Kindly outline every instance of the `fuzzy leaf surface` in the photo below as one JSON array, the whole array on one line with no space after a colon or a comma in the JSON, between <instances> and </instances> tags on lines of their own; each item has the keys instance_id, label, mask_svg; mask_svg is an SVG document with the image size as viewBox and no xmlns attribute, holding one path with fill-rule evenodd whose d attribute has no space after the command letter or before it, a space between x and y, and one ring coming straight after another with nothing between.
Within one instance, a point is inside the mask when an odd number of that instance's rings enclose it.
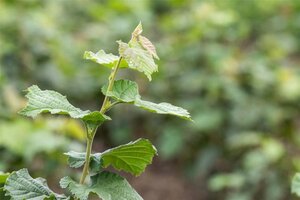
<instances>
[{"instance_id":1,"label":"fuzzy leaf surface","mask_svg":"<svg viewBox=\"0 0 300 200\"><path fill-rule=\"evenodd\" d=\"M101 154L102 164L104 168L105 168L111 165L116 169L125 171L130 173L136 176L140 175L145 170L146 166L152 163L152 160L155 154L158 154L156 149L149 140L145 139L138 139L136 141L110 149L106 151Z\"/></svg>"},{"instance_id":2,"label":"fuzzy leaf surface","mask_svg":"<svg viewBox=\"0 0 300 200\"><path fill-rule=\"evenodd\" d=\"M116 174L109 172L104 171L91 177L91 185L83 185L79 184L74 181L69 177L65 177L61 179L60 184L62 188L67 188L73 195L81 200L87 200L90 193L93 193L103 200L142 200L142 198L130 185L127 180L120 176Z\"/></svg>"},{"instance_id":3,"label":"fuzzy leaf surface","mask_svg":"<svg viewBox=\"0 0 300 200\"><path fill-rule=\"evenodd\" d=\"M101 50L96 53L94 53L91 51L85 51L84 54L84 59L91 60L99 64L110 67L113 67L113 65L119 58L119 57L110 53L110 54L105 53L105 51L103 50Z\"/></svg>"},{"instance_id":4,"label":"fuzzy leaf surface","mask_svg":"<svg viewBox=\"0 0 300 200\"><path fill-rule=\"evenodd\" d=\"M112 97L118 101L128 103L133 102L139 97L138 90L138 86L135 82L127 80L118 80L114 82L114 83L112 91L107 92L107 89L108 85L103 86L102 89L102 93L107 96Z\"/></svg>"},{"instance_id":5,"label":"fuzzy leaf surface","mask_svg":"<svg viewBox=\"0 0 300 200\"><path fill-rule=\"evenodd\" d=\"M153 73L158 71L158 67L155 63L151 54L141 46L138 42L134 41L131 42L133 43L128 44L121 41L118 41L119 47L119 53L126 61L129 67L130 68L136 70L145 74L150 81L153 79L151 77L152 73Z\"/></svg>"},{"instance_id":6,"label":"fuzzy leaf surface","mask_svg":"<svg viewBox=\"0 0 300 200\"><path fill-rule=\"evenodd\" d=\"M110 119L109 117L104 115L97 111L93 112L88 111L82 111L81 109L77 108L71 104L69 102L66 97L55 91L49 90L41 90L38 86L34 85L27 89L28 92L26 96L28 99L28 103L26 107L22 110L19 113L25 116L31 117L35 118L38 114L45 113L68 115L73 118L81 119L88 124L91 123L100 124L106 120Z\"/></svg>"},{"instance_id":7,"label":"fuzzy leaf surface","mask_svg":"<svg viewBox=\"0 0 300 200\"><path fill-rule=\"evenodd\" d=\"M5 192L6 190L6 195L7 195L11 196L12 200L34 200L51 199L55 199L60 200L65 199L65 197L61 195L55 193L51 190L48 187L45 179L39 178L33 179L29 174L27 170L28 169L21 169L21 170L14 172L7 178L6 183L4 187Z\"/></svg>"},{"instance_id":8,"label":"fuzzy leaf surface","mask_svg":"<svg viewBox=\"0 0 300 200\"><path fill-rule=\"evenodd\" d=\"M106 167L111 166L118 170L121 170L132 174L136 176L140 175L144 171L147 166L152 163L152 160L157 151L150 141L146 139L138 139L138 140L110 149L102 153L91 154L90 165L91 169L90 170L94 172ZM80 153L72 151L64 154L68 156L68 162L71 167L78 168L84 165L85 161L85 153Z\"/></svg>"}]
</instances>

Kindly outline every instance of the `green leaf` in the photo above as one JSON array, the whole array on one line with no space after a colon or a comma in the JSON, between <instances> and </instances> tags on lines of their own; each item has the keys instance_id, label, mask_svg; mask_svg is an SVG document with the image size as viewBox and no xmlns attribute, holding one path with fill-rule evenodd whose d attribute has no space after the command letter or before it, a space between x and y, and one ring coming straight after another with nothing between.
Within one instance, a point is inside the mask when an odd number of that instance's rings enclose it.
<instances>
[{"instance_id":1,"label":"green leaf","mask_svg":"<svg viewBox=\"0 0 300 200\"><path fill-rule=\"evenodd\" d=\"M157 152L156 148L152 144L149 140L145 139L138 139L136 141L110 149L106 151L101 154L102 164L104 168L105 168L111 165L116 169L125 171L130 173L136 176L140 175L145 169L147 165L151 164L154 156Z\"/></svg>"},{"instance_id":2,"label":"green leaf","mask_svg":"<svg viewBox=\"0 0 300 200\"><path fill-rule=\"evenodd\" d=\"M140 175L145 169L148 165L152 163L152 160L157 151L150 141L146 139L138 139L136 141L110 149L102 153L91 154L90 164L91 170L94 172L112 165L115 169L124 171L132 174L136 176ZM64 154L68 156L68 162L71 167L78 168L84 165L85 161L85 153L80 153L72 151Z\"/></svg>"},{"instance_id":3,"label":"green leaf","mask_svg":"<svg viewBox=\"0 0 300 200\"><path fill-rule=\"evenodd\" d=\"M22 110L19 113L25 116L31 117L35 117L39 114L48 112L52 114L57 114L68 115L73 118L77 118L81 119L88 124L91 123L99 125L105 121L110 119L109 117L104 115L97 111L93 112L88 111L82 111L81 109L77 108L70 104L66 97L57 92L49 90L41 90L38 86L34 85L27 89L28 92L26 96L29 100L27 106Z\"/></svg>"},{"instance_id":4,"label":"green leaf","mask_svg":"<svg viewBox=\"0 0 300 200\"><path fill-rule=\"evenodd\" d=\"M90 51L85 51L84 54L84 59L91 60L99 64L106 66L113 67L115 62L117 62L119 58L119 57L110 53L110 54L105 53L105 51L103 50L101 50L96 53L94 53Z\"/></svg>"},{"instance_id":5,"label":"green leaf","mask_svg":"<svg viewBox=\"0 0 300 200\"><path fill-rule=\"evenodd\" d=\"M52 199L54 196L57 200L64 199L65 199L65 197L61 195L55 193L51 190L48 187L45 179L39 178L33 179L28 173L27 169L22 169L20 170L12 173L8 178L4 187L6 194L7 195L11 196L12 200L39 200L47 198Z\"/></svg>"},{"instance_id":6,"label":"green leaf","mask_svg":"<svg viewBox=\"0 0 300 200\"><path fill-rule=\"evenodd\" d=\"M294 194L296 194L299 198L300 196L300 173L296 173L292 180L291 192Z\"/></svg>"},{"instance_id":7,"label":"green leaf","mask_svg":"<svg viewBox=\"0 0 300 200\"><path fill-rule=\"evenodd\" d=\"M4 184L6 181L9 175L9 173L6 173L0 172L0 184Z\"/></svg>"},{"instance_id":8,"label":"green leaf","mask_svg":"<svg viewBox=\"0 0 300 200\"><path fill-rule=\"evenodd\" d=\"M128 44L121 41L117 41L119 45L119 53L126 61L129 67L130 68L136 70L145 74L150 81L153 79L151 77L152 73L153 73L158 71L158 67L155 63L151 54L141 46L138 42L134 41Z\"/></svg>"},{"instance_id":9,"label":"green leaf","mask_svg":"<svg viewBox=\"0 0 300 200\"><path fill-rule=\"evenodd\" d=\"M159 114L167 114L177 116L184 119L191 120L191 117L188 111L180 107L175 106L171 104L165 102L157 104L152 102L146 101L140 100L142 99L137 99L134 104L136 106L151 112Z\"/></svg>"},{"instance_id":10,"label":"green leaf","mask_svg":"<svg viewBox=\"0 0 300 200\"><path fill-rule=\"evenodd\" d=\"M134 82L127 80L118 80L114 82L114 83L112 91L107 92L107 89L108 85L103 86L102 89L102 93L107 96L115 98L117 101L131 103L129 102L133 102L139 97L138 90L138 85Z\"/></svg>"},{"instance_id":11,"label":"green leaf","mask_svg":"<svg viewBox=\"0 0 300 200\"><path fill-rule=\"evenodd\" d=\"M107 90L107 85L105 85L102 89L102 93L107 96L111 97L120 102L127 103L132 103L136 106L148 111L153 112L159 114L167 114L177 116L184 119L191 120L191 117L188 111L180 107L178 107L168 103L161 103L157 104L152 102L141 100L141 96L139 95L137 83L127 80L119 80L115 81L113 86L112 91L106 92Z\"/></svg>"},{"instance_id":12,"label":"green leaf","mask_svg":"<svg viewBox=\"0 0 300 200\"><path fill-rule=\"evenodd\" d=\"M64 177L60 182L61 188L67 188L73 195L81 200L87 200L90 193L93 193L103 200L142 200L142 198L130 185L127 180L120 176L116 174L109 172L102 172L91 177L91 181L92 181L91 185L83 185L79 184L74 181L69 177Z\"/></svg>"},{"instance_id":13,"label":"green leaf","mask_svg":"<svg viewBox=\"0 0 300 200\"><path fill-rule=\"evenodd\" d=\"M68 156L68 163L70 167L74 168L78 168L84 165L85 161L85 157L86 153L81 153L73 151L69 151L71 152L63 153Z\"/></svg>"}]
</instances>

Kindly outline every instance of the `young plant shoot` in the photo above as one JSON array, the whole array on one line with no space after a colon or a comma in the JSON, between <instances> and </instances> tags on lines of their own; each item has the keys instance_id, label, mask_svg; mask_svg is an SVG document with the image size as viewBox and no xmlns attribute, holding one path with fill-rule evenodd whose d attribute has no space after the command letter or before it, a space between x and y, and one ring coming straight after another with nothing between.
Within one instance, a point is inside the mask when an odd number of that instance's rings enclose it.
<instances>
[{"instance_id":1,"label":"young plant shoot","mask_svg":"<svg viewBox=\"0 0 300 200\"><path fill-rule=\"evenodd\" d=\"M84 52L84 58L95 62L103 66L111 68L111 73L108 78L108 83L103 86L101 90L105 97L100 110L98 111L84 111L74 106L68 101L66 97L57 92L49 90L42 90L38 86L34 85L27 89L27 94L28 104L19 114L33 118L42 113L48 113L68 116L82 121L86 129L86 152L77 152L71 151L67 153L69 166L73 168L78 168L82 167L82 172L80 180L74 180L69 177L62 178L60 182L60 186L67 190L69 195L61 194L57 194L48 187L45 180L41 178L33 179L25 168L8 175L1 175L5 183L3 189L7 196L14 200L69 200L73 199L82 200L87 200L90 193L93 193L103 200L140 200L144 199L130 186L126 179L117 174L104 170L110 166L119 171L124 171L133 175L138 176L143 173L147 165L151 164L153 158L157 153L156 149L149 140L142 138L132 142L105 151L101 153L92 153L93 141L98 128L105 122L112 119L106 113L117 104L131 104L144 110L159 114L164 114L173 115L184 119L191 120L189 112L182 108L166 103L155 103L143 100L139 93L138 86L136 82L129 80L115 80L119 69L129 68L144 73L150 82L152 73L157 72L159 67L155 64L155 59L159 59L154 46L146 37L142 36L142 26L141 22L132 33L130 41L127 43L121 41L117 41L119 48L119 55L114 55L101 50L96 53L89 51Z\"/></svg>"}]
</instances>

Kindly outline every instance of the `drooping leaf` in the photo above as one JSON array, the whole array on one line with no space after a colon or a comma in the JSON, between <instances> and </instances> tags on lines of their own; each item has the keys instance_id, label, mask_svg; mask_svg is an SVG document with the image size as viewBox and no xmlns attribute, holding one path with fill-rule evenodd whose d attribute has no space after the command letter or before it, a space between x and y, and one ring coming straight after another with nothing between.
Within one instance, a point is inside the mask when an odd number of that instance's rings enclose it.
<instances>
[{"instance_id":1,"label":"drooping leaf","mask_svg":"<svg viewBox=\"0 0 300 200\"><path fill-rule=\"evenodd\" d=\"M191 120L191 117L188 111L180 107L175 106L171 104L165 102L157 104L152 102L146 101L139 99L137 99L134 104L136 106L151 112L159 114L163 114L174 115L184 119Z\"/></svg>"},{"instance_id":2,"label":"drooping leaf","mask_svg":"<svg viewBox=\"0 0 300 200\"><path fill-rule=\"evenodd\" d=\"M106 66L113 67L115 62L119 59L119 57L110 53L110 54L105 53L105 51L103 50L101 50L96 53L94 53L90 51L85 51L84 54L84 59L91 60L99 64Z\"/></svg>"},{"instance_id":3,"label":"drooping leaf","mask_svg":"<svg viewBox=\"0 0 300 200\"><path fill-rule=\"evenodd\" d=\"M26 96L29 100L27 106L22 110L18 113L30 117L35 117L39 114L48 112L52 114L59 114L68 115L73 118L77 118L81 119L87 123L100 124L106 120L111 119L97 111L93 112L88 111L82 111L81 109L77 108L70 104L66 97L57 92L49 90L41 90L38 86L34 85L27 89L28 92Z\"/></svg>"},{"instance_id":4,"label":"drooping leaf","mask_svg":"<svg viewBox=\"0 0 300 200\"><path fill-rule=\"evenodd\" d=\"M158 55L157 55L155 46L152 43L149 39L141 35L138 38L138 39L141 44L154 58L159 59Z\"/></svg>"},{"instance_id":5,"label":"drooping leaf","mask_svg":"<svg viewBox=\"0 0 300 200\"><path fill-rule=\"evenodd\" d=\"M114 83L112 91L107 92L107 88L108 86L106 85L102 87L102 93L107 96L115 98L117 101L131 103L129 102L133 102L139 97L138 90L138 86L135 82L127 80L118 80L114 82Z\"/></svg>"},{"instance_id":6,"label":"drooping leaf","mask_svg":"<svg viewBox=\"0 0 300 200\"><path fill-rule=\"evenodd\" d=\"M293 178L292 181L291 191L292 193L298 195L296 196L300 197L300 173L296 173Z\"/></svg>"},{"instance_id":7,"label":"drooping leaf","mask_svg":"<svg viewBox=\"0 0 300 200\"><path fill-rule=\"evenodd\" d=\"M119 53L126 61L129 67L130 68L136 70L145 74L150 81L151 81L151 74L158 71L158 67L155 63L151 54L141 46L138 42L134 41L133 41L129 44L125 43L121 41L117 41L119 44Z\"/></svg>"},{"instance_id":8,"label":"drooping leaf","mask_svg":"<svg viewBox=\"0 0 300 200\"><path fill-rule=\"evenodd\" d=\"M94 193L103 200L142 200L142 198L130 185L127 180L120 176L116 174L109 172L102 172L91 177L91 181L92 181L91 185L83 185L79 184L74 181L69 177L64 177L60 182L61 188L67 188L73 195L81 200L87 200L90 193Z\"/></svg>"},{"instance_id":9,"label":"drooping leaf","mask_svg":"<svg viewBox=\"0 0 300 200\"><path fill-rule=\"evenodd\" d=\"M119 80L115 81L111 92L106 92L107 90L107 86L102 87L102 93L111 97L120 102L127 103L132 103L136 106L148 111L153 112L159 114L167 114L177 116L184 119L191 120L191 117L188 111L180 107L178 107L168 103L161 103L157 104L152 102L141 100L141 96L139 95L137 83L127 80Z\"/></svg>"},{"instance_id":10,"label":"drooping leaf","mask_svg":"<svg viewBox=\"0 0 300 200\"><path fill-rule=\"evenodd\" d=\"M41 200L46 198L51 199L55 199L52 197L54 197L58 200L65 199L64 195L60 195L55 193L48 187L45 179L39 178L33 179L28 173L27 169L22 169L20 170L12 173L7 179L4 188L6 192L6 195L11 196L12 200Z\"/></svg>"},{"instance_id":11,"label":"drooping leaf","mask_svg":"<svg viewBox=\"0 0 300 200\"><path fill-rule=\"evenodd\" d=\"M116 169L125 171L137 176L141 174L145 170L146 166L152 163L152 160L155 154L158 154L156 149L149 140L145 139L138 139L136 141L110 149L106 151L101 154L102 164L104 168L105 168L111 165Z\"/></svg>"}]
</instances>

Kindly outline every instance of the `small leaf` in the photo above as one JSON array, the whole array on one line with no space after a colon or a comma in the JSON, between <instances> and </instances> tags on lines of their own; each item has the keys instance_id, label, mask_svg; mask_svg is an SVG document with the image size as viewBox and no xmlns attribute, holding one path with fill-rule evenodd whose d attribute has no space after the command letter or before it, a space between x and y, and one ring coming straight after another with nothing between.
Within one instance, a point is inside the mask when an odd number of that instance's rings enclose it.
<instances>
[{"instance_id":1,"label":"small leaf","mask_svg":"<svg viewBox=\"0 0 300 200\"><path fill-rule=\"evenodd\" d=\"M151 81L151 74L158 71L158 67L155 63L151 54L146 50L144 50L142 46L138 43L134 41L131 41L130 45L121 41L117 41L119 44L119 52L121 56L125 59L129 67L130 68L136 70L145 74L150 81Z\"/></svg>"},{"instance_id":2,"label":"small leaf","mask_svg":"<svg viewBox=\"0 0 300 200\"><path fill-rule=\"evenodd\" d=\"M112 91L107 92L107 88L108 86L106 85L102 87L102 93L107 96L115 98L117 101L131 103L129 102L134 102L139 95L138 92L138 87L136 83L132 81L126 80L118 80L114 82L114 83Z\"/></svg>"},{"instance_id":3,"label":"small leaf","mask_svg":"<svg viewBox=\"0 0 300 200\"><path fill-rule=\"evenodd\" d=\"M141 99L137 99L134 105L141 108L154 113L161 114L165 114L174 115L184 119L191 120L192 120L190 115L188 111L180 107L175 106L171 104L165 102L157 104L152 102L140 100Z\"/></svg>"},{"instance_id":4,"label":"small leaf","mask_svg":"<svg viewBox=\"0 0 300 200\"><path fill-rule=\"evenodd\" d=\"M300 197L300 173L296 173L292 180L291 192L295 194L299 197Z\"/></svg>"},{"instance_id":5,"label":"small leaf","mask_svg":"<svg viewBox=\"0 0 300 200\"><path fill-rule=\"evenodd\" d=\"M12 173L8 178L4 187L6 191L6 195L7 195L11 196L12 200L41 200L46 198L51 199L55 199L53 198L54 196L57 200L64 199L65 199L65 197L61 195L55 193L51 190L48 187L45 179L39 178L33 179L28 173L27 169L22 169L20 170Z\"/></svg>"},{"instance_id":6,"label":"small leaf","mask_svg":"<svg viewBox=\"0 0 300 200\"><path fill-rule=\"evenodd\" d=\"M159 59L158 55L157 55L155 47L149 39L141 35L137 38L139 38L139 41L144 48L151 54L154 58Z\"/></svg>"},{"instance_id":7,"label":"small leaf","mask_svg":"<svg viewBox=\"0 0 300 200\"><path fill-rule=\"evenodd\" d=\"M131 187L127 180L120 176L116 174L109 172L102 172L91 177L91 181L92 181L91 185L83 185L79 184L74 181L69 177L64 177L60 182L61 188L67 188L73 195L81 200L87 200L90 193L94 193L103 200L143 200L141 196Z\"/></svg>"},{"instance_id":8,"label":"small leaf","mask_svg":"<svg viewBox=\"0 0 300 200\"><path fill-rule=\"evenodd\" d=\"M81 109L77 108L70 104L66 97L57 92L50 90L41 90L38 86L34 85L27 89L28 93L26 96L29 100L27 105L24 109L19 112L21 114L30 117L35 117L39 114L48 112L52 114L59 114L68 115L73 118L77 118L81 119L88 124L92 123L98 125L105 121L110 119L109 117L104 115L97 111L93 112L88 111L82 111Z\"/></svg>"},{"instance_id":9,"label":"small leaf","mask_svg":"<svg viewBox=\"0 0 300 200\"><path fill-rule=\"evenodd\" d=\"M84 59L91 60L97 63L105 66L112 67L114 66L114 63L118 61L119 57L110 53L110 54L105 53L105 51L103 50L101 50L96 53L94 53L90 51L85 51L84 54Z\"/></svg>"},{"instance_id":10,"label":"small leaf","mask_svg":"<svg viewBox=\"0 0 300 200\"><path fill-rule=\"evenodd\" d=\"M78 168L84 165L85 161L85 157L86 153L81 153L73 151L69 151L71 152L63 153L68 156L68 163L70 167L74 168Z\"/></svg>"},{"instance_id":11,"label":"small leaf","mask_svg":"<svg viewBox=\"0 0 300 200\"><path fill-rule=\"evenodd\" d=\"M139 23L135 29L132 33L132 38L136 38L141 34L143 30L141 22L139 22Z\"/></svg>"}]
</instances>

